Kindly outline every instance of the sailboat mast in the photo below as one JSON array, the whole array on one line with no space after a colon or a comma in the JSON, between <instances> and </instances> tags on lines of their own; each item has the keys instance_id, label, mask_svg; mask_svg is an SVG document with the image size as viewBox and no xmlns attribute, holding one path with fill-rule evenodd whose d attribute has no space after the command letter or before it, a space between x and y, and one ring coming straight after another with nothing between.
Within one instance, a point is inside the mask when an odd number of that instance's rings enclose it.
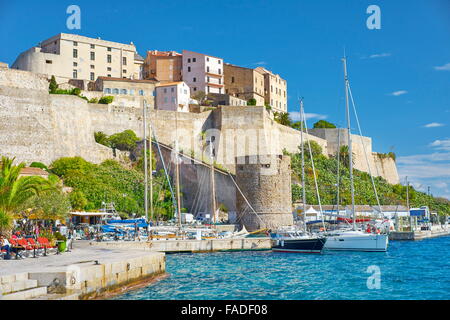
<instances>
[{"instance_id":1,"label":"sailboat mast","mask_svg":"<svg viewBox=\"0 0 450 320\"><path fill-rule=\"evenodd\" d=\"M303 213L303 223L304 231L306 231L306 200L305 179L305 168L304 153L305 145L304 147L303 134L303 127L304 121L303 117L304 113L303 108L303 99L301 99L300 102L300 112L301 124L300 128L301 134L301 166L302 170L301 174L302 182L302 191Z\"/></svg>"},{"instance_id":2,"label":"sailboat mast","mask_svg":"<svg viewBox=\"0 0 450 320\"><path fill-rule=\"evenodd\" d=\"M180 189L180 182L179 161L179 155L178 134L178 126L177 115L177 111L175 111L176 123L176 135L175 148L175 152L176 180L176 188L177 208L176 212L177 216L178 225L181 229L181 210Z\"/></svg>"},{"instance_id":3,"label":"sailboat mast","mask_svg":"<svg viewBox=\"0 0 450 320\"><path fill-rule=\"evenodd\" d=\"M149 191L150 199L150 220L153 220L154 216L153 203L153 165L152 158L153 160L152 147L152 130L150 125L149 130L149 142L150 140L149 147L150 169L149 183L150 193Z\"/></svg>"},{"instance_id":4,"label":"sailboat mast","mask_svg":"<svg viewBox=\"0 0 450 320\"><path fill-rule=\"evenodd\" d=\"M338 128L338 136L337 141L338 139L337 154L337 200L336 198L337 204L337 215L339 215L340 194L340 128Z\"/></svg>"},{"instance_id":5,"label":"sailboat mast","mask_svg":"<svg viewBox=\"0 0 450 320\"><path fill-rule=\"evenodd\" d=\"M348 82L347 68L346 57L342 58L344 69L345 92L346 102L347 125L348 129L348 142L349 164L350 177L351 195L352 206L353 224L353 230L356 230L356 216L355 207L354 192L353 169L353 158L352 149L351 126L350 111L349 109Z\"/></svg>"},{"instance_id":6,"label":"sailboat mast","mask_svg":"<svg viewBox=\"0 0 450 320\"><path fill-rule=\"evenodd\" d=\"M147 104L145 99L143 102L143 125L144 147L144 205L146 221L148 222L148 217L149 219L148 212L148 177L147 146Z\"/></svg>"},{"instance_id":7,"label":"sailboat mast","mask_svg":"<svg viewBox=\"0 0 450 320\"><path fill-rule=\"evenodd\" d=\"M210 137L209 145L210 147L210 154L211 164L210 168L211 182L211 205L213 217L213 222L216 223L216 211L217 209L215 189L215 184L214 165L214 157L213 150L212 137Z\"/></svg>"}]
</instances>

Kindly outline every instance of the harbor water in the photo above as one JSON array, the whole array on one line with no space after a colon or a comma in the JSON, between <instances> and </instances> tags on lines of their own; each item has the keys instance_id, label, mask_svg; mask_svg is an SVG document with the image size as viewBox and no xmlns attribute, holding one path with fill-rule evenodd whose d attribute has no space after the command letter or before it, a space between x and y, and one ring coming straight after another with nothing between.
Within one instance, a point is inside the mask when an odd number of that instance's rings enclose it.
<instances>
[{"instance_id":1,"label":"harbor water","mask_svg":"<svg viewBox=\"0 0 450 320\"><path fill-rule=\"evenodd\" d=\"M118 296L114 299L125 299L142 300L151 299L174 300L192 299L196 300L209 299L280 299L293 300L350 299L354 300L365 299L450 299L450 236L419 241L400 241L390 242L388 252L326 252L322 254L310 254L278 253L269 251L257 252L205 253L167 255L166 269L170 276L147 287Z\"/></svg>"}]
</instances>

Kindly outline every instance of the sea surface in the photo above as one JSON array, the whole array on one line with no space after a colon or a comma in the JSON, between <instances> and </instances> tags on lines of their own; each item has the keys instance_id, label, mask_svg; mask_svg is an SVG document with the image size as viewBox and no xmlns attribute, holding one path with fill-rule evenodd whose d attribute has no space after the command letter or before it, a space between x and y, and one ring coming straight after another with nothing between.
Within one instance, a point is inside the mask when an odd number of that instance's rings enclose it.
<instances>
[{"instance_id":1,"label":"sea surface","mask_svg":"<svg viewBox=\"0 0 450 320\"><path fill-rule=\"evenodd\" d=\"M170 276L147 287L118 296L114 299L146 300L151 299L176 300L191 299L197 300L208 299L227 299L234 300L247 299L324 300L335 299L350 299L354 300L367 299L450 299L450 236L419 241L391 241L387 253L341 252L328 252L321 254L278 253L269 251L248 252L177 254L167 255L166 270Z\"/></svg>"}]
</instances>

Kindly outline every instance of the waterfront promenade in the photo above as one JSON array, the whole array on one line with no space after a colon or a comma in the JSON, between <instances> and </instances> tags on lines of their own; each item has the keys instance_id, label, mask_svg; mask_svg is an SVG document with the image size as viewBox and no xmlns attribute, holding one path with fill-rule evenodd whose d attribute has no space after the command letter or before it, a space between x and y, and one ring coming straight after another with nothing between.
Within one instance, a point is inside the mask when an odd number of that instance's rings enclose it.
<instances>
[{"instance_id":1,"label":"waterfront promenade","mask_svg":"<svg viewBox=\"0 0 450 320\"><path fill-rule=\"evenodd\" d=\"M89 245L89 241L75 241L72 252L66 252L59 255L54 254L21 260L0 260L0 282L2 294L0 298L8 299L8 294L10 299L27 299L48 294L60 295L64 294L83 299L98 296L107 291L139 281L146 281L150 278L165 273L165 253L151 252L146 252L137 248L133 250L93 247Z\"/></svg>"}]
</instances>

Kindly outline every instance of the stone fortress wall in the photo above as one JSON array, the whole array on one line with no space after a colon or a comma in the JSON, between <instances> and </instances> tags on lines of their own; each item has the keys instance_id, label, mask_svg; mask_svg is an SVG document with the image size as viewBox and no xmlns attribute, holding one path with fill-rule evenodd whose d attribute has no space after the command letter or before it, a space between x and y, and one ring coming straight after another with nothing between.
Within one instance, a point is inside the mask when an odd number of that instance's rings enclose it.
<instances>
[{"instance_id":1,"label":"stone fortress wall","mask_svg":"<svg viewBox=\"0 0 450 320\"><path fill-rule=\"evenodd\" d=\"M16 157L17 161L33 162L38 161L48 164L61 157L80 156L91 162L98 163L113 157L112 150L94 141L94 132L101 131L107 134L113 134L128 129L134 130L139 136L143 137L142 109L115 105L91 104L76 96L48 94L48 81L44 76L28 72L0 67L0 155ZM298 131L278 124L264 107L238 107L226 106L215 110L199 113L178 113L170 111L154 110L149 111L149 119L160 142L169 145L174 145L174 141L178 139L180 148L184 153L209 159L210 141L212 139L215 162L235 173L235 157L275 154L282 154L284 150L296 152L300 143L300 135ZM398 176L394 161L389 158L380 160L371 150L371 138L364 137L372 168L377 168L373 174L382 176L392 183L398 183ZM321 145L325 155L333 154L336 148L334 137L322 136L313 130L308 137ZM359 138L354 136L355 168L368 172Z\"/></svg>"}]
</instances>

